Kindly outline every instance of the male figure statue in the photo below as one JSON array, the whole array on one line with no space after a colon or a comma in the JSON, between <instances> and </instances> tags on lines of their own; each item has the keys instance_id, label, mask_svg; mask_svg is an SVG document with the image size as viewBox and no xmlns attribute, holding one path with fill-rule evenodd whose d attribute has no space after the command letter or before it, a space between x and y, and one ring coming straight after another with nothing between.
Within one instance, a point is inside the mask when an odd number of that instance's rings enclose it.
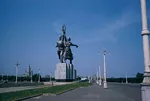
<instances>
[{"instance_id":1,"label":"male figure statue","mask_svg":"<svg viewBox=\"0 0 150 101\"><path fill-rule=\"evenodd\" d=\"M58 39L56 47L58 47L58 51L57 52L60 62L63 63L64 61L63 62L64 58L63 60L64 57L63 56L65 47L65 43L67 40L65 32L66 34L66 28L64 24L62 27L62 32L64 33L60 36L59 37L59 41Z\"/></svg>"}]
</instances>

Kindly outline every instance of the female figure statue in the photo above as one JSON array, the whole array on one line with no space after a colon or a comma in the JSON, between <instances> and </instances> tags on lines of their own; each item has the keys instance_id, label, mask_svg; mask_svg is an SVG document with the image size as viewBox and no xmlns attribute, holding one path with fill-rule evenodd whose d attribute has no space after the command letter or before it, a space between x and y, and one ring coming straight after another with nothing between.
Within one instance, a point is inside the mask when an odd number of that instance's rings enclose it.
<instances>
[{"instance_id":1,"label":"female figure statue","mask_svg":"<svg viewBox=\"0 0 150 101\"><path fill-rule=\"evenodd\" d=\"M70 42L71 40L70 36L65 43L65 47L64 56L64 62L65 60L65 63L68 58L70 60L70 64L72 64L73 56L71 49L71 46L76 46L77 49L78 47L79 46Z\"/></svg>"}]
</instances>

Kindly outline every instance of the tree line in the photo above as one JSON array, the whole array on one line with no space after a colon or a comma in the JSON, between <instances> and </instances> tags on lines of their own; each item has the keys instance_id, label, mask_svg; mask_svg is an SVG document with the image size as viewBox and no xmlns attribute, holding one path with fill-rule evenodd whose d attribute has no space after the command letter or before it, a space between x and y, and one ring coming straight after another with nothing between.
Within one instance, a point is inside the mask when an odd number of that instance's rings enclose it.
<instances>
[{"instance_id":1,"label":"tree line","mask_svg":"<svg viewBox=\"0 0 150 101\"><path fill-rule=\"evenodd\" d=\"M51 76L47 75L44 77L41 76L42 75L37 74L33 74L32 79L33 82L38 82L40 76L40 80L42 82L49 82L51 79L51 81L55 81L55 78L53 77L49 77ZM8 75L4 75L2 76L1 74L0 78L1 82L3 80L4 81L15 82L16 78L17 77L13 75L9 76L11 75L6 76ZM30 82L31 80L31 76L18 76L18 83L19 81L22 82ZM78 76L76 80L80 80L82 78Z\"/></svg>"},{"instance_id":2,"label":"tree line","mask_svg":"<svg viewBox=\"0 0 150 101\"><path fill-rule=\"evenodd\" d=\"M143 73L138 73L137 72L136 77L128 77L127 79L128 83L142 83L143 79ZM107 78L107 82L114 82L125 83L126 82L126 78L125 77L122 77L118 78Z\"/></svg>"}]
</instances>

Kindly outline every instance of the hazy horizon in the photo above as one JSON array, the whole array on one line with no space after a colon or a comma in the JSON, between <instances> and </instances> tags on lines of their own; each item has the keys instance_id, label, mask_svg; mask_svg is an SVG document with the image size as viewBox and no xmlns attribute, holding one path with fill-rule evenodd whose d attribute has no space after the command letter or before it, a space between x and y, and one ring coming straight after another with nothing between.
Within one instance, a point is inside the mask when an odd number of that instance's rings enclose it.
<instances>
[{"instance_id":1,"label":"hazy horizon","mask_svg":"<svg viewBox=\"0 0 150 101\"><path fill-rule=\"evenodd\" d=\"M111 54L106 56L106 60L107 74L108 77L125 77L126 73L131 77L135 76L137 72L143 73L144 67L142 39L141 34L142 29L141 22L141 9L140 0L136 1L126 0L112 0L114 1L106 0L77 0L73 1L67 0L62 1L58 0L0 0L0 14L1 12L0 21L0 74L7 74L15 75L15 65L18 61L20 65L19 70L19 75L24 73L28 67L29 63L35 74L40 69L42 76L50 74L51 71L53 75L57 64L59 62L57 54L56 41L58 40L58 36L62 34L61 29L62 25L65 24L67 28L66 33L67 37L71 36L71 41L79 46L78 48L72 46L72 50L74 57L73 63L77 71L78 75L83 76L87 76L95 74L98 67L100 64L102 73L103 73L103 57L102 53L103 49L108 50ZM148 23L150 24L150 5L147 6ZM147 0L147 4L150 4L150 1ZM98 52L101 52L101 55L98 55Z\"/></svg>"}]
</instances>

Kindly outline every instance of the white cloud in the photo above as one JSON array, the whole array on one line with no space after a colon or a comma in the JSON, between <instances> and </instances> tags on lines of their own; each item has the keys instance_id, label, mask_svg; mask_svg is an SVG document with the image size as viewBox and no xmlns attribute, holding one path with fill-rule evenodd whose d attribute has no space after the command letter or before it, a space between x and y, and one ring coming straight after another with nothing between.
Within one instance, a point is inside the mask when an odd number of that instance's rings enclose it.
<instances>
[{"instance_id":1,"label":"white cloud","mask_svg":"<svg viewBox=\"0 0 150 101\"><path fill-rule=\"evenodd\" d=\"M84 38L79 38L81 41L82 39L81 44L91 43L100 41L104 41L115 42L117 41L117 34L120 34L122 30L123 31L125 27L126 29L129 25L139 21L141 21L141 19L139 19L139 14L137 14L133 11L128 9L129 10L124 11L121 16L117 17L116 19L112 19L112 21L110 22L105 22L108 24L104 24L106 25L100 28L95 30L91 30L91 32L87 32L91 35L87 38L88 37Z\"/></svg>"},{"instance_id":2,"label":"white cloud","mask_svg":"<svg viewBox=\"0 0 150 101\"><path fill-rule=\"evenodd\" d=\"M129 9L127 9L119 16L114 19L110 20L111 18L111 17L108 19L104 19L107 21L104 23L102 23L103 26L97 29L86 29L88 30L84 29L76 30L76 28L72 28L70 29L75 29L68 33L79 33L77 34L79 35L74 34L74 35L72 34L73 40L78 40L77 43L78 44L87 44L97 42L103 41L103 42L107 41L112 42L116 42L117 40L117 34L120 34L121 32L122 31L129 26L129 25L142 20L140 18L140 13L137 13L132 10L128 8ZM62 23L58 22L54 22L53 25L55 31L60 34L61 33L61 29Z\"/></svg>"}]
</instances>

